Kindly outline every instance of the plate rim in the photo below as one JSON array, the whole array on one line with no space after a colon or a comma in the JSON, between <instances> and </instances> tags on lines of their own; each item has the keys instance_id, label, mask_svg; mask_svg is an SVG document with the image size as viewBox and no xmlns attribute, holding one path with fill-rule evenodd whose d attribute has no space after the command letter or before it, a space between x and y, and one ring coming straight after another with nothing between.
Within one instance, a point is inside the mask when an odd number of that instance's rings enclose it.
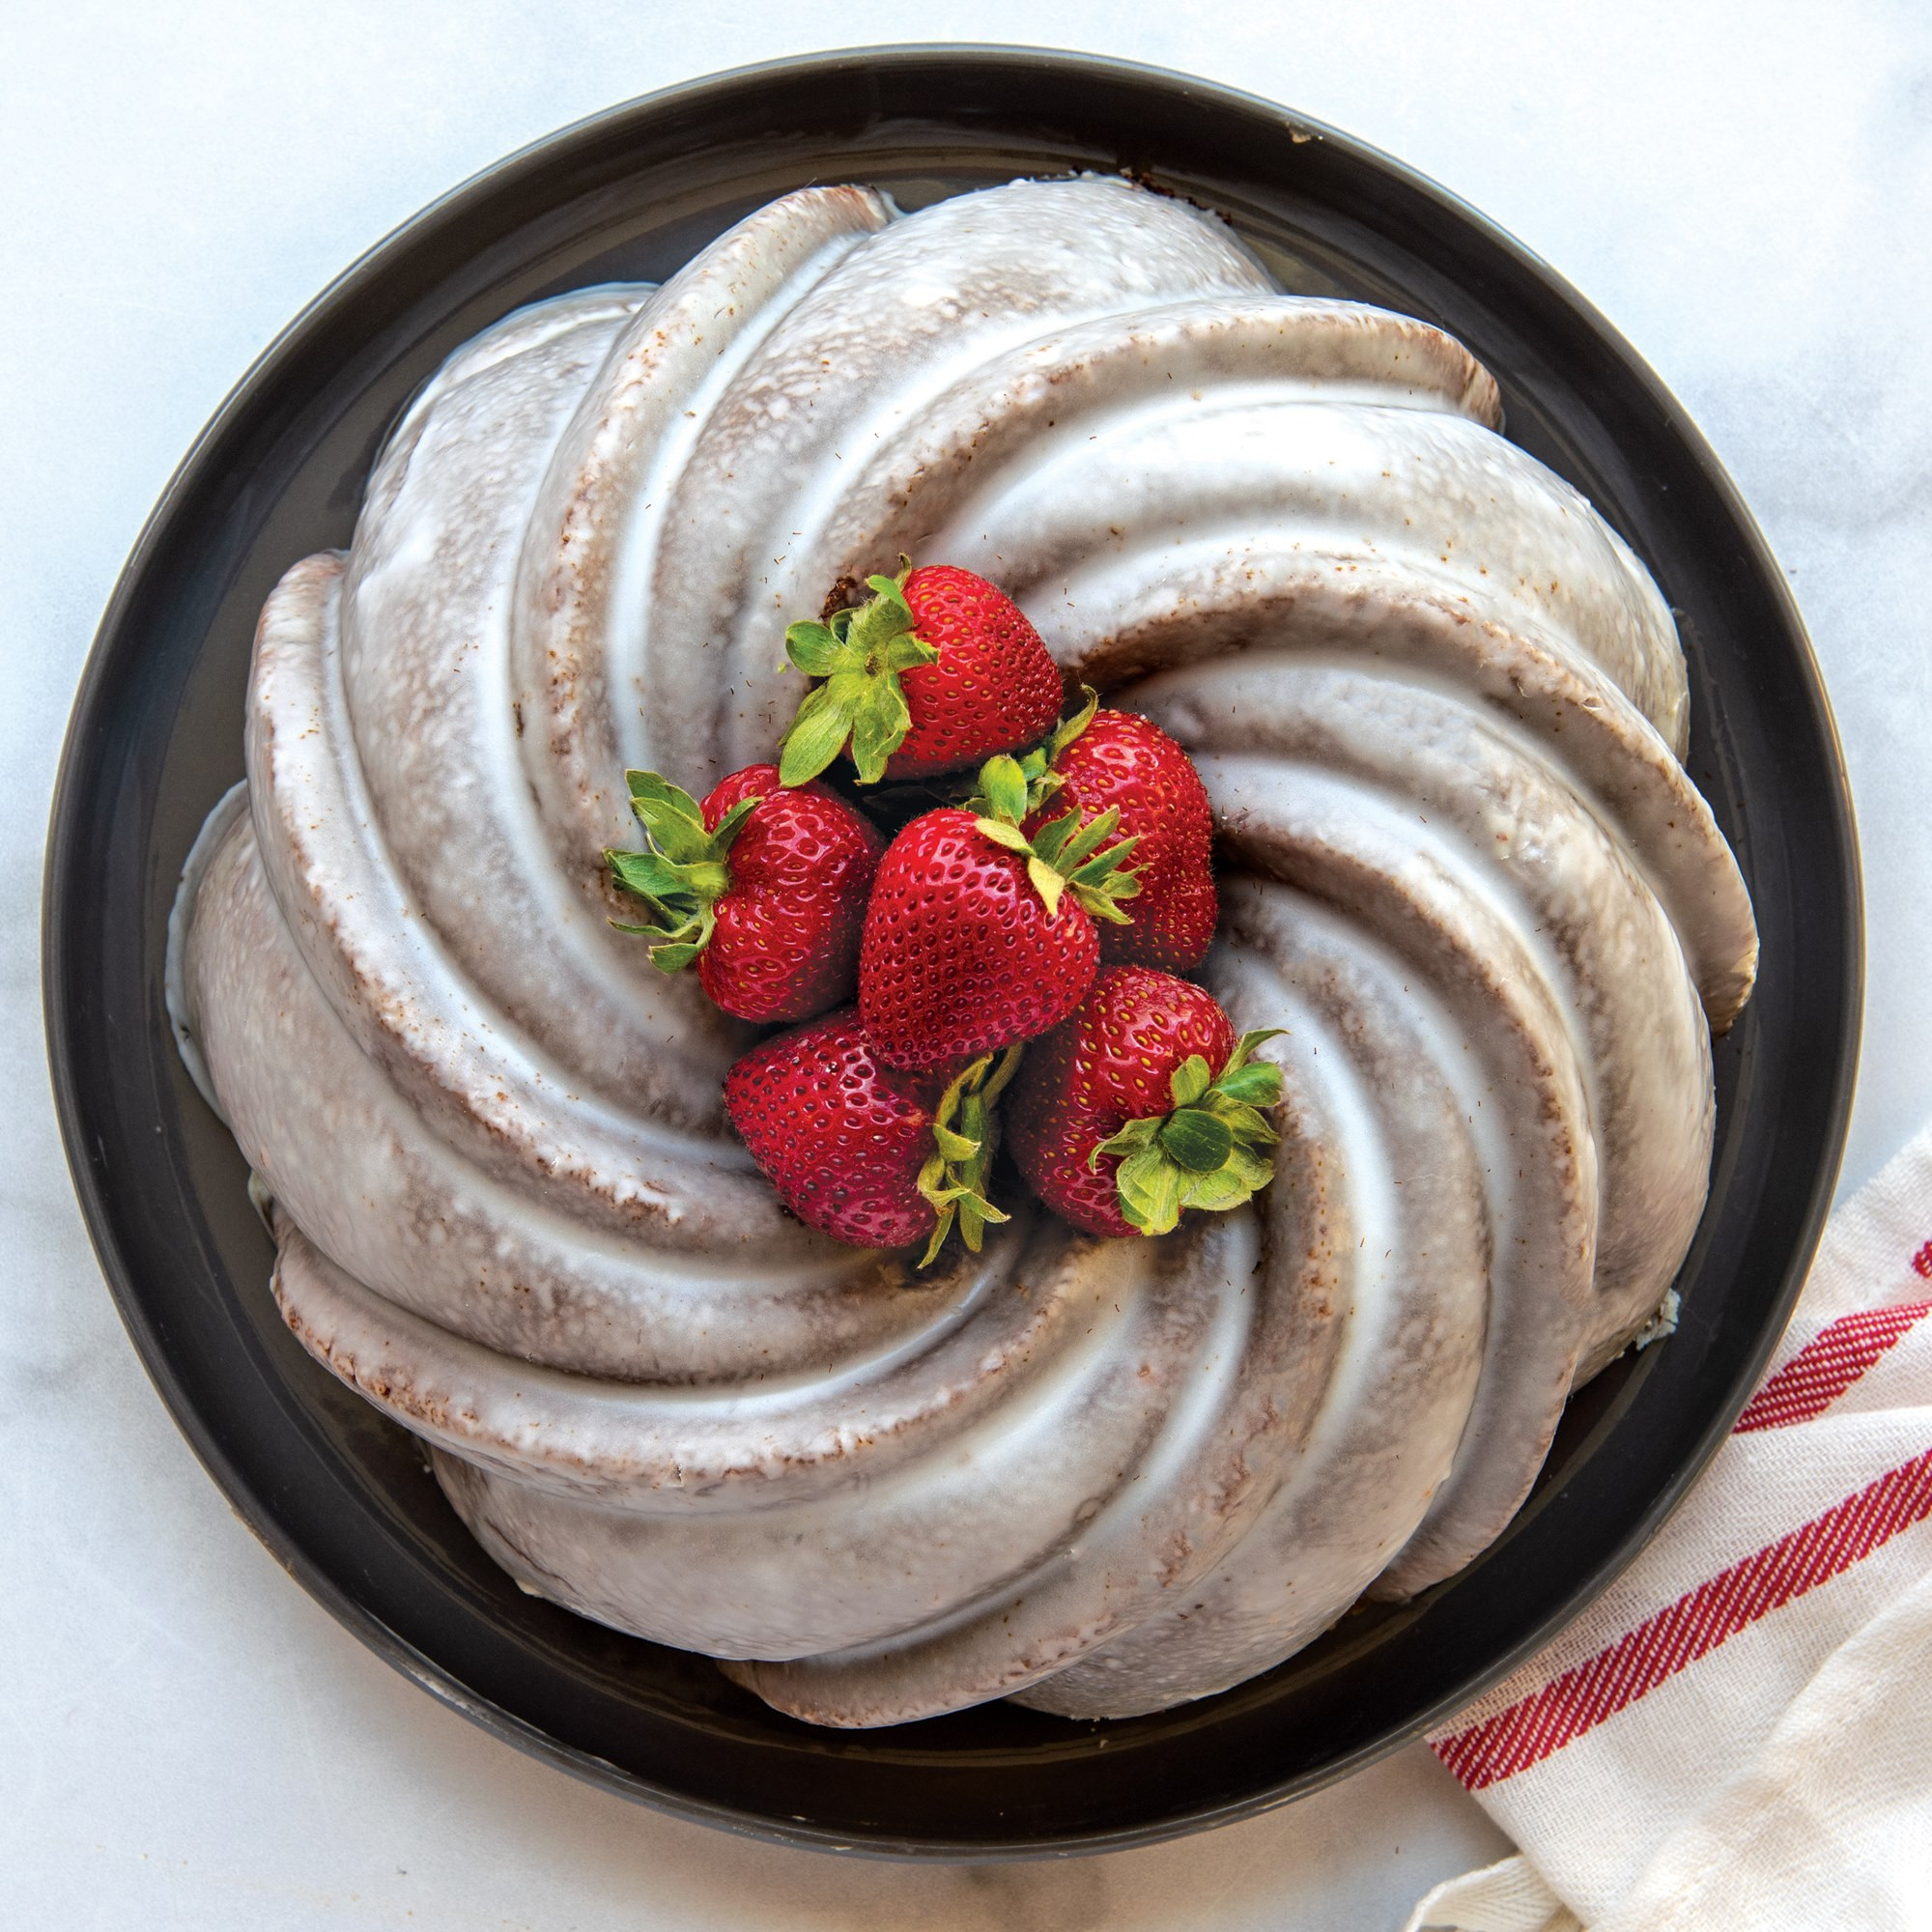
<instances>
[{"instance_id":1,"label":"plate rim","mask_svg":"<svg viewBox=\"0 0 1932 1932\"><path fill-rule=\"evenodd\" d=\"M525 143L427 202L356 256L276 332L234 384L184 454L128 553L92 639L66 726L52 797L43 871L41 970L48 1067L65 1153L93 1251L137 1355L174 1423L231 1507L273 1557L337 1622L410 1681L493 1735L578 1778L670 1815L757 1840L884 1859L965 1863L1094 1853L1150 1845L1257 1815L1336 1782L1411 1741L1488 1690L1577 1617L1655 1536L1722 1443L1784 1330L1826 1223L1845 1148L1861 1046L1865 949L1861 861L1846 760L1815 653L1791 587L1740 492L1686 409L1619 330L1553 268L1466 200L1375 146L1270 99L1156 65L1043 46L983 43L889 43L793 55L695 76L609 105ZM1832 1076L1828 1153L1815 1176L1776 1299L1731 1402L1721 1406L1633 1533L1565 1604L1460 1690L1416 1714L1406 1725L1306 1776L1151 1823L1046 1837L949 1841L856 1837L802 1821L789 1825L660 1784L574 1747L476 1692L341 1588L268 1508L189 1398L134 1284L138 1271L115 1239L107 1192L86 1148L87 1109L72 1062L73 995L66 948L72 902L84 867L73 849L91 737L136 639L129 616L138 592L224 439L340 306L454 214L631 122L803 73L834 81L886 63L966 63L1053 71L1068 78L1127 80L1272 120L1297 140L1321 140L1452 213L1576 314L1667 422L1740 536L1750 577L1778 605L1830 778L1831 829L1844 879L1841 1038Z\"/></svg>"}]
</instances>

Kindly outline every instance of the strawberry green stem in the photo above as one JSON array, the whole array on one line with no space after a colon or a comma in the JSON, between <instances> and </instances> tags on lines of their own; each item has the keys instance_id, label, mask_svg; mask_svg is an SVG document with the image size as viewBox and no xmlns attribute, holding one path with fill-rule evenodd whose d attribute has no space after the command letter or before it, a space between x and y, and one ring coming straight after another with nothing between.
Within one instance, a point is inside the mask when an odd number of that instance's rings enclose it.
<instances>
[{"instance_id":1,"label":"strawberry green stem","mask_svg":"<svg viewBox=\"0 0 1932 1932\"><path fill-rule=\"evenodd\" d=\"M821 681L805 697L781 742L780 781L788 788L802 784L823 772L849 743L859 783L878 783L890 757L910 732L912 721L900 680L901 670L938 659L938 649L914 635L915 618L903 593L911 560L902 556L899 576L868 578L874 596L863 605L837 612L827 623L798 622L786 629L786 652L792 667Z\"/></svg>"},{"instance_id":2,"label":"strawberry green stem","mask_svg":"<svg viewBox=\"0 0 1932 1932\"><path fill-rule=\"evenodd\" d=\"M1141 887L1133 871L1122 868L1138 839L1133 837L1106 843L1120 822L1117 807L1083 822L1077 808L1047 822L1029 838L1020 826L1029 810L1033 790L1021 763L1004 753L986 761L980 769L978 792L966 809L980 809L974 827L992 842L1026 857L1028 876L1044 902L1050 919L1057 917L1062 896L1068 889L1093 917L1116 923L1131 923L1120 902L1137 895Z\"/></svg>"},{"instance_id":3,"label":"strawberry green stem","mask_svg":"<svg viewBox=\"0 0 1932 1932\"><path fill-rule=\"evenodd\" d=\"M1169 1113L1134 1120L1090 1152L1088 1166L1095 1172L1102 1153L1122 1156L1115 1178L1122 1214L1147 1236L1170 1233L1184 1208L1225 1211L1245 1203L1273 1178L1273 1162L1263 1151L1279 1138L1261 1111L1279 1103L1283 1081L1279 1067L1251 1060L1257 1047L1283 1030L1265 1029L1243 1034L1217 1078L1203 1056L1191 1055L1169 1078L1174 1107Z\"/></svg>"},{"instance_id":4,"label":"strawberry green stem","mask_svg":"<svg viewBox=\"0 0 1932 1932\"><path fill-rule=\"evenodd\" d=\"M937 1210L936 1224L920 1266L926 1267L937 1258L956 1219L964 1243L972 1253L980 1252L984 1225L1010 1218L992 1205L984 1193L986 1177L997 1144L995 1102L1017 1069L1023 1047L1015 1042L995 1062L990 1054L972 1061L948 1087L935 1111L933 1126L934 1151L918 1177L919 1191Z\"/></svg>"},{"instance_id":5,"label":"strawberry green stem","mask_svg":"<svg viewBox=\"0 0 1932 1932\"><path fill-rule=\"evenodd\" d=\"M649 938L651 962L668 975L684 969L705 950L716 924L715 905L731 885L725 856L750 814L763 799L751 797L735 804L714 830L706 830L697 802L656 773L630 770L626 776L633 810L644 829L646 851L606 850L605 859L619 885L646 900L658 918L652 924L611 923L618 929Z\"/></svg>"}]
</instances>

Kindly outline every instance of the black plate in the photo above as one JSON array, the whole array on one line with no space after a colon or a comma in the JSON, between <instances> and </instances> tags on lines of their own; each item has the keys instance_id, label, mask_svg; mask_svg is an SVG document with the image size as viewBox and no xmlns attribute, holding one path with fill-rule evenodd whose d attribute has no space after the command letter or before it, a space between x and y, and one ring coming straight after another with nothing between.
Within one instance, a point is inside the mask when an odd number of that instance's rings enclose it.
<instances>
[{"instance_id":1,"label":"black plate","mask_svg":"<svg viewBox=\"0 0 1932 1932\"><path fill-rule=\"evenodd\" d=\"M1644 364L1571 290L1483 219L1384 156L1259 100L1145 69L1037 52L923 48L844 54L713 78L616 109L509 159L416 217L341 279L264 355L195 446L148 526L107 609L70 727L51 831L43 930L47 1034L68 1154L101 1264L150 1374L211 1473L278 1558L355 1633L436 1696L559 1767L682 1815L812 1845L963 1858L1121 1846L1239 1816L1327 1782L1437 1721L1545 1639L1634 1554L1723 1436L1789 1313L1831 1196L1849 1108L1861 1001L1861 906L1848 797L1828 708L1803 629L1766 547L1704 441ZM390 422L448 351L520 303L589 281L664 277L750 209L808 182L875 183L910 208L970 185L1076 169L1126 170L1223 212L1293 289L1360 297L1440 322L1500 378L1512 437L1584 490L1649 562L1681 619L1694 694L1691 769L1739 853L1762 926L1763 978L1743 1023L1719 1048L1719 1134L1711 1202L1684 1275L1684 1322L1673 1340L1615 1366L1573 1404L1540 1492L1481 1561L1410 1606L1361 1610L1290 1663L1215 1699L1132 1721L1079 1725L1002 1704L884 1732L837 1734L779 1717L696 1658L620 1637L519 1592L461 1529L410 1438L309 1361L278 1322L266 1288L271 1253L245 1201L242 1162L177 1064L161 1006L165 925L179 868L206 810L242 773L242 704L252 626L266 592L292 559L349 538L366 472Z\"/></svg>"}]
</instances>

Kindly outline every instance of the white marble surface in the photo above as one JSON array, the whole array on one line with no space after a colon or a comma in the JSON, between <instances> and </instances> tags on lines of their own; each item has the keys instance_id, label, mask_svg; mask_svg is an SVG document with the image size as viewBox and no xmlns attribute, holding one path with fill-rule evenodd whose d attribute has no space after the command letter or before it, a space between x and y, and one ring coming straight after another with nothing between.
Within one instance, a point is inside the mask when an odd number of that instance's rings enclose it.
<instances>
[{"instance_id":1,"label":"white marble surface","mask_svg":"<svg viewBox=\"0 0 1932 1932\"><path fill-rule=\"evenodd\" d=\"M335 272L415 207L502 153L608 102L710 70L815 47L919 37L1047 42L1190 69L1285 100L1396 153L1488 211L1566 273L1640 347L1705 426L1791 572L1835 698L1860 809L1870 910L1866 1051L1845 1182L1866 1178L1932 1108L1932 851L1924 793L1932 748L1932 656L1922 585L1932 581L1932 14L1915 0L1631 4L1614 11L1485 0L1321 10L1221 0L1139 15L1111 4L854 0L650 11L607 0L338 0L327 9L68 0L0 17L0 1081L12 1146L0 1191L0 1480L9 1572L0 1612L0 1923L54 1928L1394 1928L1427 1883L1502 1849L1481 1813L1419 1749L1271 1817L1162 1848L1044 1867L916 1870L756 1846L654 1817L531 1764L409 1689L313 1606L230 1514L168 1422L124 1337L90 1256L57 1146L38 1022L38 874L47 800L66 715L94 623L146 511L194 433L272 333Z\"/></svg>"}]
</instances>

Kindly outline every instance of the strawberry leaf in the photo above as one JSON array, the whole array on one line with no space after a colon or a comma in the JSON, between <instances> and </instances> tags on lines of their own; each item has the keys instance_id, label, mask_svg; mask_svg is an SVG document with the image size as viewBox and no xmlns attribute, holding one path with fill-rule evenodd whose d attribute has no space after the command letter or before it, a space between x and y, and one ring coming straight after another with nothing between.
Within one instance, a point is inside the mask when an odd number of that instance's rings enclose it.
<instances>
[{"instance_id":1,"label":"strawberry leaf","mask_svg":"<svg viewBox=\"0 0 1932 1932\"><path fill-rule=\"evenodd\" d=\"M1069 810L1040 825L1033 836L1034 848L1044 861L1058 868L1066 844L1079 826L1080 816L1077 809Z\"/></svg>"},{"instance_id":2,"label":"strawberry leaf","mask_svg":"<svg viewBox=\"0 0 1932 1932\"><path fill-rule=\"evenodd\" d=\"M797 622L788 626L785 635L786 655L793 666L810 677L827 677L837 670L862 668L859 653L828 626L810 622Z\"/></svg>"},{"instance_id":3,"label":"strawberry leaf","mask_svg":"<svg viewBox=\"0 0 1932 1932\"><path fill-rule=\"evenodd\" d=\"M1170 1076L1170 1091L1176 1107L1191 1107L1206 1094L1212 1080L1211 1070L1204 1056L1190 1055Z\"/></svg>"},{"instance_id":4,"label":"strawberry leaf","mask_svg":"<svg viewBox=\"0 0 1932 1932\"><path fill-rule=\"evenodd\" d=\"M1045 905L1049 921L1056 920L1066 882L1063 875L1037 854L1031 854L1027 861L1028 875Z\"/></svg>"},{"instance_id":5,"label":"strawberry leaf","mask_svg":"<svg viewBox=\"0 0 1932 1932\"><path fill-rule=\"evenodd\" d=\"M701 810L691 795L654 771L628 769L625 774L628 794L635 800L639 799L661 802L690 818L701 822Z\"/></svg>"},{"instance_id":6,"label":"strawberry leaf","mask_svg":"<svg viewBox=\"0 0 1932 1932\"><path fill-rule=\"evenodd\" d=\"M741 799L711 831L706 829L696 801L655 772L628 771L625 778L633 809L642 828L648 848L642 852L609 849L604 856L616 885L647 902L658 919L656 924L637 925L611 921L616 929L650 939L652 963L668 974L685 969L706 948L716 924L715 904L731 887L726 853L763 798Z\"/></svg>"},{"instance_id":7,"label":"strawberry leaf","mask_svg":"<svg viewBox=\"0 0 1932 1932\"><path fill-rule=\"evenodd\" d=\"M1006 849L1032 856L1035 850L1024 835L1017 827L999 819L980 817L974 820L975 828L985 838Z\"/></svg>"},{"instance_id":8,"label":"strawberry leaf","mask_svg":"<svg viewBox=\"0 0 1932 1932\"><path fill-rule=\"evenodd\" d=\"M1018 761L1003 753L987 759L981 767L979 781L979 796L984 800L988 816L1017 827L1026 814L1028 786Z\"/></svg>"},{"instance_id":9,"label":"strawberry leaf","mask_svg":"<svg viewBox=\"0 0 1932 1932\"><path fill-rule=\"evenodd\" d=\"M704 827L699 807L692 796L654 772L631 772L625 774L633 811L642 825L653 849L674 862L683 863L710 856L711 835Z\"/></svg>"},{"instance_id":10,"label":"strawberry leaf","mask_svg":"<svg viewBox=\"0 0 1932 1932\"><path fill-rule=\"evenodd\" d=\"M728 850L753 810L764 802L762 797L753 797L741 800L728 810L710 834L713 853L720 856Z\"/></svg>"},{"instance_id":11,"label":"strawberry leaf","mask_svg":"<svg viewBox=\"0 0 1932 1932\"><path fill-rule=\"evenodd\" d=\"M1280 1068L1258 1063L1242 1066L1223 1075L1215 1084L1217 1091L1229 1099L1252 1105L1270 1105L1280 1098L1281 1077Z\"/></svg>"},{"instance_id":12,"label":"strawberry leaf","mask_svg":"<svg viewBox=\"0 0 1932 1932\"><path fill-rule=\"evenodd\" d=\"M823 772L842 748L850 732L849 721L834 706L829 684L815 688L805 699L781 743L780 776L781 784L788 787L804 784Z\"/></svg>"},{"instance_id":13,"label":"strawberry leaf","mask_svg":"<svg viewBox=\"0 0 1932 1932\"><path fill-rule=\"evenodd\" d=\"M860 783L877 783L893 750L902 743L910 728L910 713L895 675L873 682L854 696L851 734L851 753ZM836 689L841 680L836 678L829 689Z\"/></svg>"},{"instance_id":14,"label":"strawberry leaf","mask_svg":"<svg viewBox=\"0 0 1932 1932\"><path fill-rule=\"evenodd\" d=\"M1136 840L1132 838L1119 841L1076 869L1070 882L1075 893L1092 917L1110 923L1124 924L1132 923L1120 902L1139 895L1141 888L1137 874L1122 867Z\"/></svg>"},{"instance_id":15,"label":"strawberry leaf","mask_svg":"<svg viewBox=\"0 0 1932 1932\"><path fill-rule=\"evenodd\" d=\"M660 901L676 895L681 886L681 868L659 853L612 849L606 853L607 861L620 885L640 896Z\"/></svg>"},{"instance_id":16,"label":"strawberry leaf","mask_svg":"<svg viewBox=\"0 0 1932 1932\"><path fill-rule=\"evenodd\" d=\"M1273 1177L1273 1162L1269 1157L1249 1147L1236 1146L1231 1156L1229 1166L1250 1189L1257 1190L1268 1183Z\"/></svg>"},{"instance_id":17,"label":"strawberry leaf","mask_svg":"<svg viewBox=\"0 0 1932 1932\"><path fill-rule=\"evenodd\" d=\"M935 662L939 656L938 649L912 634L894 635L874 651L875 661L886 670L899 671L921 664Z\"/></svg>"},{"instance_id":18,"label":"strawberry leaf","mask_svg":"<svg viewBox=\"0 0 1932 1932\"><path fill-rule=\"evenodd\" d=\"M1234 1134L1228 1124L1208 1110L1183 1106L1169 1116L1158 1136L1159 1149L1177 1165L1190 1174L1210 1174L1226 1165L1235 1148Z\"/></svg>"},{"instance_id":19,"label":"strawberry leaf","mask_svg":"<svg viewBox=\"0 0 1932 1932\"><path fill-rule=\"evenodd\" d=\"M1108 889L1114 897L1136 896L1141 889L1136 873L1122 870L1138 839L1138 834L1122 840L1081 865L1072 874L1072 882L1078 885Z\"/></svg>"},{"instance_id":20,"label":"strawberry leaf","mask_svg":"<svg viewBox=\"0 0 1932 1932\"><path fill-rule=\"evenodd\" d=\"M1098 704L1098 694L1094 688L1083 684L1080 688L1084 702L1079 710L1065 719L1055 728L1046 751L1046 762L1050 764L1057 761L1061 754L1083 734L1094 717Z\"/></svg>"},{"instance_id":21,"label":"strawberry leaf","mask_svg":"<svg viewBox=\"0 0 1932 1932\"><path fill-rule=\"evenodd\" d=\"M1243 1033L1237 1041L1235 1051L1223 1070L1223 1077L1245 1065L1262 1043L1271 1038L1283 1036L1287 1030L1278 1028L1253 1030Z\"/></svg>"},{"instance_id":22,"label":"strawberry leaf","mask_svg":"<svg viewBox=\"0 0 1932 1932\"><path fill-rule=\"evenodd\" d=\"M1118 806L1110 808L1087 821L1065 841L1058 855L1058 862L1069 870L1069 876L1077 876L1077 868L1084 867L1118 826L1120 817ZM1117 852L1123 856L1133 843L1133 839L1123 839L1106 855L1111 858ZM1077 812L1065 815L1077 819Z\"/></svg>"},{"instance_id":23,"label":"strawberry leaf","mask_svg":"<svg viewBox=\"0 0 1932 1932\"><path fill-rule=\"evenodd\" d=\"M649 954L653 966L668 975L674 974L689 966L704 950L703 943L680 943L652 946ZM704 935L708 941L708 929Z\"/></svg>"},{"instance_id":24,"label":"strawberry leaf","mask_svg":"<svg viewBox=\"0 0 1932 1932\"><path fill-rule=\"evenodd\" d=\"M1131 1121L1112 1137L1099 1143L1091 1151L1087 1164L1090 1172L1096 1172L1099 1157L1103 1154L1130 1155L1152 1146L1162 1122L1162 1116L1143 1118Z\"/></svg>"},{"instance_id":25,"label":"strawberry leaf","mask_svg":"<svg viewBox=\"0 0 1932 1932\"><path fill-rule=\"evenodd\" d=\"M1117 1173L1117 1191L1124 1218L1149 1236L1169 1233L1178 1223L1182 1183L1179 1171L1155 1148L1150 1147L1122 1161Z\"/></svg>"},{"instance_id":26,"label":"strawberry leaf","mask_svg":"<svg viewBox=\"0 0 1932 1932\"><path fill-rule=\"evenodd\" d=\"M1253 1107L1231 1102L1211 1089L1205 1102L1206 1107L1228 1125L1236 1140L1242 1143L1272 1144L1278 1137L1261 1113Z\"/></svg>"},{"instance_id":27,"label":"strawberry leaf","mask_svg":"<svg viewBox=\"0 0 1932 1932\"><path fill-rule=\"evenodd\" d=\"M1246 1180L1230 1166L1208 1172L1189 1175L1183 1184L1180 1197L1180 1208L1213 1211L1227 1211L1243 1204L1251 1195L1257 1183Z\"/></svg>"}]
</instances>

